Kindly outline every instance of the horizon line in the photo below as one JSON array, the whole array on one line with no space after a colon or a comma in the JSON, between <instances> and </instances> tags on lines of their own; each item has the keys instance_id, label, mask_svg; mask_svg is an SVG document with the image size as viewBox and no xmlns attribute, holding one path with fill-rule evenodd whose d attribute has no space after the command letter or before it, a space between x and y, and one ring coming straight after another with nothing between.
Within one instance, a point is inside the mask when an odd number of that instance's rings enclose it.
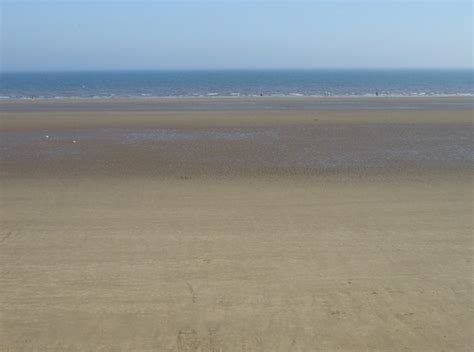
<instances>
[{"instance_id":1,"label":"horizon line","mask_svg":"<svg viewBox=\"0 0 474 352\"><path fill-rule=\"evenodd\" d=\"M107 69L96 68L88 69L53 69L39 70L35 69L19 70L4 70L0 69L0 74L21 73L82 73L105 72L176 72L223 71L349 71L389 71L412 70L427 71L429 70L474 71L474 66L469 67L317 67L295 68L291 67L271 68L264 68L260 67L250 68L171 68L129 68Z\"/></svg>"}]
</instances>

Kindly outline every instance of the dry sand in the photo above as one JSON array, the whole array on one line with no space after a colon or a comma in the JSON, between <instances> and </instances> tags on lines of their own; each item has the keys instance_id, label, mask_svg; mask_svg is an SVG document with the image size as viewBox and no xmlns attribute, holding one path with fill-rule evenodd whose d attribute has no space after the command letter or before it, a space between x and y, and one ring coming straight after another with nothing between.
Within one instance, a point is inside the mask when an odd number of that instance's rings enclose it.
<instances>
[{"instance_id":1,"label":"dry sand","mask_svg":"<svg viewBox=\"0 0 474 352\"><path fill-rule=\"evenodd\" d=\"M112 112L2 113L1 227L0 248L0 351L469 351L473 350L472 233L472 161L465 157L471 153L472 110L383 111Z\"/></svg>"}]
</instances>

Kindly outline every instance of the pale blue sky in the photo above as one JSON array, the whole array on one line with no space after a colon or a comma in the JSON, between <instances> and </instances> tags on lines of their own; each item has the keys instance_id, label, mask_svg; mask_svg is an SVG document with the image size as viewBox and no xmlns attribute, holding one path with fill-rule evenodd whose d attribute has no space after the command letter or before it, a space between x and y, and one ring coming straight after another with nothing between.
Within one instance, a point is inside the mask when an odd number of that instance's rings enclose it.
<instances>
[{"instance_id":1,"label":"pale blue sky","mask_svg":"<svg viewBox=\"0 0 474 352\"><path fill-rule=\"evenodd\" d=\"M472 68L473 29L472 24L473 17L472 2L463 0L437 1L380 0L376 1L239 1L235 0L209 1L118 1L110 0L80 1L68 0L45 1L0 0L2 4L1 13L1 66L3 71L40 70L148 69L271 68Z\"/></svg>"}]
</instances>

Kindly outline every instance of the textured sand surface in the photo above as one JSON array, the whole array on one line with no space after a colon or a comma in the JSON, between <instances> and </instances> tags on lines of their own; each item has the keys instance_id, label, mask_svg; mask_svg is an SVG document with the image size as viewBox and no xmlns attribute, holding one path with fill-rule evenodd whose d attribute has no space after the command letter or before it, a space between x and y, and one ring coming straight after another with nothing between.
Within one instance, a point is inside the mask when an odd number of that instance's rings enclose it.
<instances>
[{"instance_id":1,"label":"textured sand surface","mask_svg":"<svg viewBox=\"0 0 474 352\"><path fill-rule=\"evenodd\" d=\"M213 112L113 113L6 113L2 115L2 139L0 263L0 351L469 351L473 349L472 230L472 113L468 111L272 112Z\"/></svg>"}]
</instances>

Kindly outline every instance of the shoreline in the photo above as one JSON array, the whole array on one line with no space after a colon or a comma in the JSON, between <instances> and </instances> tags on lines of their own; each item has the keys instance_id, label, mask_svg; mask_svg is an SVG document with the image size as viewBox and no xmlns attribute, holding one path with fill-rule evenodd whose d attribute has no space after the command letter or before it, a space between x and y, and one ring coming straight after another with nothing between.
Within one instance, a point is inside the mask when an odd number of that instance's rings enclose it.
<instances>
[{"instance_id":1,"label":"shoreline","mask_svg":"<svg viewBox=\"0 0 474 352\"><path fill-rule=\"evenodd\" d=\"M26 97L16 98L6 97L0 98L0 102L19 102L32 101L36 102L47 101L69 101L73 102L78 101L84 102L91 101L125 101L136 100L140 101L153 100L159 101L176 100L187 100L191 101L210 100L247 100L251 101L268 100L321 100L319 101L356 100L364 99L371 100L411 100L415 99L422 100L474 100L474 94L467 94L425 95L382 95L376 96L375 94L355 95L305 95L301 94L289 95L234 95L203 95L195 96L189 95L167 96L96 96L82 97L78 96L64 97Z\"/></svg>"},{"instance_id":2,"label":"shoreline","mask_svg":"<svg viewBox=\"0 0 474 352\"><path fill-rule=\"evenodd\" d=\"M363 96L357 97L264 97L164 97L100 98L96 99L92 98L30 99L0 99L0 112L53 111L157 111L199 111L214 110L219 111L242 110L333 110L342 109L346 110L399 109L474 109L474 96L466 96L422 97L418 96L408 97L394 97L377 96L367 97Z\"/></svg>"}]
</instances>

